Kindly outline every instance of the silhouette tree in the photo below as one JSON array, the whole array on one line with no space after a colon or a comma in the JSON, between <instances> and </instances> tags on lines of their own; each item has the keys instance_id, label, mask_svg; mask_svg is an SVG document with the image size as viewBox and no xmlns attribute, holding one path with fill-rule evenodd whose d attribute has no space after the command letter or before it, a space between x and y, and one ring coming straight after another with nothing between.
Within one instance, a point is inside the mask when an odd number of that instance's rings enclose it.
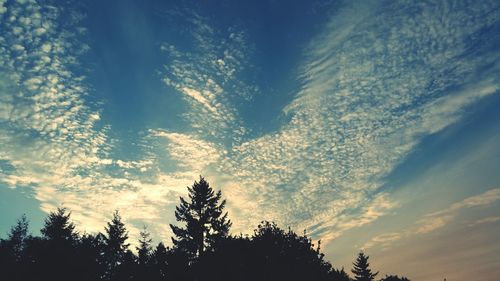
<instances>
[{"instance_id":1,"label":"silhouette tree","mask_svg":"<svg viewBox=\"0 0 500 281\"><path fill-rule=\"evenodd\" d=\"M330 276L332 281L351 281L350 277L349 276L345 271L343 267L341 270L336 269L332 269Z\"/></svg>"},{"instance_id":2,"label":"silhouette tree","mask_svg":"<svg viewBox=\"0 0 500 281\"><path fill-rule=\"evenodd\" d=\"M167 263L166 272L166 280L185 281L191 280L195 280L190 265L191 258L187 252L181 249L177 248L168 249L167 254L166 265ZM206 280L211 280L207 278Z\"/></svg>"},{"instance_id":3,"label":"silhouette tree","mask_svg":"<svg viewBox=\"0 0 500 281\"><path fill-rule=\"evenodd\" d=\"M119 266L124 263L127 255L130 256L128 252L129 244L125 243L128 238L128 233L123 222L122 221L118 211L113 212L113 217L111 221L107 223L107 227L105 227L106 234L104 237L104 259L105 267L104 280L115 280L115 274L113 274L117 272Z\"/></svg>"},{"instance_id":4,"label":"silhouette tree","mask_svg":"<svg viewBox=\"0 0 500 281\"><path fill-rule=\"evenodd\" d=\"M12 281L58 280L89 281L196 281L200 280L239 281L257 280L266 281L295 281L304 280L327 281L373 281L379 272L372 273L368 263L369 257L361 252L353 264L354 279L351 280L345 271L336 269L326 260L320 250L320 240L316 246L306 234L298 235L290 229L284 230L271 222L262 222L255 230L252 236L231 236L227 234L231 223L223 213L224 201L220 202L222 194L213 192L204 179L200 178L190 189L190 202L181 199L181 204L176 210L176 216L185 219L186 227L177 229L187 236L177 237L178 244L172 248L167 248L161 242L152 250L150 235L145 228L141 231L136 255L129 250L127 231L117 210L105 228L105 233L79 235L70 219L70 213L63 208L49 214L41 231L42 237L29 236L27 217L21 217L11 229L6 239L0 239L0 279ZM395 275L387 275L379 281L411 281L407 278ZM194 252L186 251L185 245L193 246ZM190 232L194 229L204 231L200 241L199 232ZM204 242L202 250L195 242Z\"/></svg>"},{"instance_id":5,"label":"silhouette tree","mask_svg":"<svg viewBox=\"0 0 500 281\"><path fill-rule=\"evenodd\" d=\"M69 244L73 244L78 240L78 235L75 231L75 226L70 220L70 214L66 208L58 208L56 212L51 212L45 220L44 226L41 230L43 237L48 240L57 243Z\"/></svg>"},{"instance_id":6,"label":"silhouette tree","mask_svg":"<svg viewBox=\"0 0 500 281\"><path fill-rule=\"evenodd\" d=\"M400 277L397 275L386 275L385 277L380 280L381 281L411 281L408 278L404 277Z\"/></svg>"},{"instance_id":7,"label":"silhouette tree","mask_svg":"<svg viewBox=\"0 0 500 281\"><path fill-rule=\"evenodd\" d=\"M200 176L199 182L195 181L192 187L188 187L189 195L189 202L180 196L180 205L176 207L175 213L176 221L185 223L185 227L181 227L169 224L175 236L172 240L175 247L184 251L192 258L201 256L205 250L213 250L218 241L223 238L227 237L231 223L227 216L227 212L223 215L223 210L226 202L224 199L220 202L222 194L219 190L216 194L206 180Z\"/></svg>"},{"instance_id":8,"label":"silhouette tree","mask_svg":"<svg viewBox=\"0 0 500 281\"><path fill-rule=\"evenodd\" d=\"M166 280L168 263L167 262L168 257L167 254L167 249L161 241L153 251L151 255L151 262L153 274L152 279L153 280L155 281Z\"/></svg>"},{"instance_id":9,"label":"silhouette tree","mask_svg":"<svg viewBox=\"0 0 500 281\"><path fill-rule=\"evenodd\" d=\"M12 227L9 233L6 241L12 258L16 262L20 262L23 254L23 252L26 246L26 242L29 237L28 229L29 227L29 223L24 213L18 220L15 226Z\"/></svg>"},{"instance_id":10,"label":"silhouette tree","mask_svg":"<svg viewBox=\"0 0 500 281\"><path fill-rule=\"evenodd\" d=\"M357 281L372 281L378 274L378 272L374 273L373 274L371 270L369 267L369 261L368 263L369 256L367 256L362 252L360 252L356 260L353 264L354 266L352 270L352 272L354 275L354 280Z\"/></svg>"},{"instance_id":11,"label":"silhouette tree","mask_svg":"<svg viewBox=\"0 0 500 281\"><path fill-rule=\"evenodd\" d=\"M77 261L79 265L80 273L78 277L82 280L88 281L99 280L105 275L105 261L103 256L105 249L105 238L103 234L100 233L96 234L85 234L80 238L80 242L77 248L78 253L77 257Z\"/></svg>"},{"instance_id":12,"label":"silhouette tree","mask_svg":"<svg viewBox=\"0 0 500 281\"><path fill-rule=\"evenodd\" d=\"M3 269L1 273L6 280L21 280L22 277L23 259L27 246L27 241L31 238L28 232L28 221L25 215L22 215L14 226L12 226L8 235L7 239L0 239L0 268Z\"/></svg>"},{"instance_id":13,"label":"silhouette tree","mask_svg":"<svg viewBox=\"0 0 500 281\"><path fill-rule=\"evenodd\" d=\"M137 259L137 269L136 278L139 280L152 280L151 264L151 260L152 256L151 255L152 249L151 245L152 241L145 225L143 229L140 233L139 241L139 245L136 249L138 254Z\"/></svg>"},{"instance_id":14,"label":"silhouette tree","mask_svg":"<svg viewBox=\"0 0 500 281\"><path fill-rule=\"evenodd\" d=\"M41 258L38 260L41 271L39 278L43 280L64 280L76 273L79 265L76 261L77 252L76 249L79 237L75 230L75 226L70 219L70 212L65 208L60 207L55 211L50 213L45 220L44 225L40 232L42 233L41 249L42 251Z\"/></svg>"}]
</instances>

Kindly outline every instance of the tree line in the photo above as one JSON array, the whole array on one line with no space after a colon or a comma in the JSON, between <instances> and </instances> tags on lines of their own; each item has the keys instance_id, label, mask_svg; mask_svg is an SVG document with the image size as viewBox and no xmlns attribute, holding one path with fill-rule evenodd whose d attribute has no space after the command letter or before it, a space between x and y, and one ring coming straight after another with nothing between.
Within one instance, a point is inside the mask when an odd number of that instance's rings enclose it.
<instances>
[{"instance_id":1,"label":"tree line","mask_svg":"<svg viewBox=\"0 0 500 281\"><path fill-rule=\"evenodd\" d=\"M285 281L304 280L327 281L375 281L379 272L372 272L368 261L369 257L361 252L353 264L352 277L343 269L336 269L325 259L320 247L320 241L314 246L312 239L305 234L299 235L290 229L284 230L272 222L265 221L258 225L252 235L230 235L231 222L228 218L228 213L224 212L225 202L220 191L216 192L202 176L188 190L188 199L180 198L180 204L176 207L175 216L180 225L170 225L173 233L172 246L166 246L161 242L154 246L146 227L142 230L134 252L130 247L128 233L118 211L114 212L111 221L107 222L104 233L90 234L78 234L70 217L70 212L64 208L59 208L48 215L41 230L41 236L34 236L29 234L27 218L23 215L12 228L5 239L0 239L0 279L12 281L32 281L36 280L49 281L69 280L80 281L208 281L213 280L226 281ZM410 281L406 278L392 275L376 280L387 281Z\"/></svg>"}]
</instances>

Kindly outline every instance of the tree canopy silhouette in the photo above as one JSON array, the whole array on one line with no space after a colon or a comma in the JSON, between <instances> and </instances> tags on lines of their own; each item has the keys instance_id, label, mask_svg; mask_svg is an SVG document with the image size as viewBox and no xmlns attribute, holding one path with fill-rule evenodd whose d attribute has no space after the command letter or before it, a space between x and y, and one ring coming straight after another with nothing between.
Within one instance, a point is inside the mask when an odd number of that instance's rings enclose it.
<instances>
[{"instance_id":1,"label":"tree canopy silhouette","mask_svg":"<svg viewBox=\"0 0 500 281\"><path fill-rule=\"evenodd\" d=\"M81 234L76 231L76 226L71 220L69 211L64 208L59 208L48 215L41 230L42 237L30 236L28 228L28 220L23 215L12 228L5 239L0 239L0 280L21 281L49 280L54 281L193 281L248 281L252 280L267 281L301 281L305 280L324 281L372 281L378 273L373 273L369 267L368 258L364 253L360 253L353 265L354 280L342 269L336 269L324 257L318 240L317 245L305 234L299 235L290 229L284 230L275 223L264 221L256 227L252 235L233 236L228 233L231 223L224 212L225 202L220 191L216 193L201 176L189 189L189 200L181 199L181 203L176 209L175 214L178 221L184 223L184 226L171 226L175 234L173 247L167 247L161 242L153 248L149 232L144 228L135 247L135 253L129 249L128 232L118 211L113 212L111 221L107 222L104 233ZM392 275L383 278L379 281L410 281L406 278Z\"/></svg>"},{"instance_id":2,"label":"tree canopy silhouette","mask_svg":"<svg viewBox=\"0 0 500 281\"><path fill-rule=\"evenodd\" d=\"M125 262L127 258L129 244L125 242L128 238L128 233L118 211L114 211L112 219L105 228L106 235L104 237L104 253L103 253L106 271L105 272L105 280L113 280L117 277L115 275L118 271L118 267L122 266Z\"/></svg>"},{"instance_id":3,"label":"tree canopy silhouette","mask_svg":"<svg viewBox=\"0 0 500 281\"><path fill-rule=\"evenodd\" d=\"M169 224L175 236L172 239L174 246L184 251L192 258L202 255L205 250L212 250L217 242L221 239L228 236L230 227L232 223L227 217L228 213L223 213L226 201L221 199L222 195L221 191L215 192L201 175L199 181L195 181L191 187L188 187L188 192L189 202L180 196L180 205L176 207L175 216L178 222L185 223L185 227Z\"/></svg>"},{"instance_id":4,"label":"tree canopy silhouette","mask_svg":"<svg viewBox=\"0 0 500 281\"><path fill-rule=\"evenodd\" d=\"M400 277L397 275L386 275L385 277L380 280L381 281L411 281L408 278L404 277Z\"/></svg>"},{"instance_id":5,"label":"tree canopy silhouette","mask_svg":"<svg viewBox=\"0 0 500 281\"><path fill-rule=\"evenodd\" d=\"M373 274L371 270L369 267L369 261L368 263L369 256L366 255L362 252L360 252L356 260L353 264L353 267L352 272L354 275L354 280L357 281L373 281L378 274L378 272L374 273Z\"/></svg>"}]
</instances>

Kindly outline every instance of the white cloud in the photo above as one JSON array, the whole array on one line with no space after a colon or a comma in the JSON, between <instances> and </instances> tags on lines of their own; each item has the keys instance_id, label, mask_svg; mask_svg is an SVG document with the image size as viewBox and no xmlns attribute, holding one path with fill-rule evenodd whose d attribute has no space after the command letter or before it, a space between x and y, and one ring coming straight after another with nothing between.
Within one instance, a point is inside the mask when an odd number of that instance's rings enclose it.
<instances>
[{"instance_id":1,"label":"white cloud","mask_svg":"<svg viewBox=\"0 0 500 281\"><path fill-rule=\"evenodd\" d=\"M249 57L253 47L247 41L245 33L232 28L226 31L213 28L208 19L194 13L187 17L193 47L187 53L170 44L161 45L169 60L162 75L164 83L181 94L188 107L184 116L189 125L184 132L151 130L143 140L149 144L144 159L116 159L110 156L109 127L100 125L100 111L85 103L86 81L73 70L78 67L78 54L87 47L71 35L81 29L77 26L62 26L58 21L59 8L43 9L36 2L19 5L14 3L5 9L0 1L0 12L5 20L1 23L2 37L10 37L10 48L0 48L0 62L8 69L0 76L7 89L0 96L6 110L0 118L8 119L12 126L0 126L0 136L3 144L0 156L15 167L15 171L1 178L10 185L34 185L43 210L48 211L63 203L72 210L76 220L92 230L102 230L103 221L118 207L134 232L138 230L131 224L136 220L157 223L171 214L178 198L200 173L206 174L214 187L223 189L236 232L249 232L260 220L267 219L299 229L307 228L325 241L332 240L350 229L369 224L399 206L388 194L378 192L386 175L408 155L424 136L435 133L459 119L463 109L477 100L498 91L498 55L485 52L468 55L472 45L485 46L468 41L477 32L497 19L487 2L479 4L461 4L463 9L449 9L446 3L405 3L420 6L412 18L406 17L408 7L394 1L381 11L372 3L348 3L333 16L323 32L314 38L306 49L299 77L302 86L283 112L290 120L275 131L250 140L236 105L249 102L256 89L242 74L251 64ZM428 217L416 230L423 233L436 229L450 220L456 209ZM399 235L392 233L373 240L384 243L397 240ZM456 210L479 204L476 198Z\"/></svg>"},{"instance_id":2,"label":"white cloud","mask_svg":"<svg viewBox=\"0 0 500 281\"><path fill-rule=\"evenodd\" d=\"M422 4L393 2L382 10L375 3L348 3L334 14L324 31L312 40L306 52L300 76L302 88L283 111L291 120L276 131L248 141L229 134L235 141L227 143L216 137L218 156L216 179L227 195L230 212L236 215L234 229L244 231L257 220L270 219L299 228L314 228L313 233L332 239L349 229L370 223L399 205L387 194L376 192L384 183L384 178L410 153L423 137L437 132L460 119L463 109L479 99L498 92L498 55L485 52L469 56L468 37L495 21L495 16L488 12L493 8L489 3L467 4L449 14L448 3ZM190 112L185 115L193 128L206 128L202 133L195 133L197 139L228 135L226 128L234 129L242 126L230 100L237 94L225 89L225 82L239 78L233 71L241 68L242 57L229 46L222 57L212 42L221 36L202 16L194 15L191 19L194 27L193 36L200 52L183 53L173 46L165 44L163 48L173 60L167 67L165 82L192 99ZM408 5L420 6L412 18L407 17ZM238 42L244 41L243 33L230 33L229 38L239 37ZM219 120L211 106L227 119ZM200 105L210 110L192 112ZM166 153L172 153L175 149L169 146ZM487 65L495 65L485 71ZM179 164L185 161L178 157Z\"/></svg>"}]
</instances>

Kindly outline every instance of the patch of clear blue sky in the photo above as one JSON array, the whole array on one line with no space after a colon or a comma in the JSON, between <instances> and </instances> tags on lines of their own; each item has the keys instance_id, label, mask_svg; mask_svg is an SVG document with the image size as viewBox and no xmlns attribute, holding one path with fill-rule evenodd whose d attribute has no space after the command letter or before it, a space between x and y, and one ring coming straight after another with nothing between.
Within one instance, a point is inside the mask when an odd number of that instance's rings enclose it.
<instances>
[{"instance_id":1,"label":"patch of clear blue sky","mask_svg":"<svg viewBox=\"0 0 500 281\"><path fill-rule=\"evenodd\" d=\"M298 85L296 71L304 45L316 32L322 22L326 19L325 4L319 5L317 1L214 1L207 2L193 1L126 1L89 1L84 4L87 16L88 40L91 49L85 58L89 68L89 83L94 89L90 97L103 104L103 121L112 125L114 134L121 132L127 138L126 132L135 132L151 128L162 128L182 132L186 124L180 115L187 110L179 94L165 85L159 72L168 61L160 49L162 43L168 42L177 45L185 44L185 15L179 15L187 10L203 14L214 28L225 31L230 27L237 28L244 32L255 48L249 62L255 66L244 74L248 77L241 77L257 84L260 91L247 106L238 109L246 125L257 134L270 131L280 125L282 116L281 109L292 99Z\"/></svg>"},{"instance_id":2,"label":"patch of clear blue sky","mask_svg":"<svg viewBox=\"0 0 500 281\"><path fill-rule=\"evenodd\" d=\"M405 160L393 169L391 173L385 178L385 185L380 188L380 191L392 191L413 181L420 176L433 167L436 163L441 162L445 159L450 163L454 163L460 160L461 156L478 143L485 139L496 136L500 133L500 113L498 109L500 106L500 95L494 94L464 109L465 113L460 122L451 125L444 130L423 138L419 144ZM483 181L475 183L476 188L468 190L468 196L483 191L488 188L494 187L500 180L500 175L489 174L484 176ZM490 164L495 166L499 166L500 162ZM500 151L492 151L492 153L498 154Z\"/></svg>"}]
</instances>

